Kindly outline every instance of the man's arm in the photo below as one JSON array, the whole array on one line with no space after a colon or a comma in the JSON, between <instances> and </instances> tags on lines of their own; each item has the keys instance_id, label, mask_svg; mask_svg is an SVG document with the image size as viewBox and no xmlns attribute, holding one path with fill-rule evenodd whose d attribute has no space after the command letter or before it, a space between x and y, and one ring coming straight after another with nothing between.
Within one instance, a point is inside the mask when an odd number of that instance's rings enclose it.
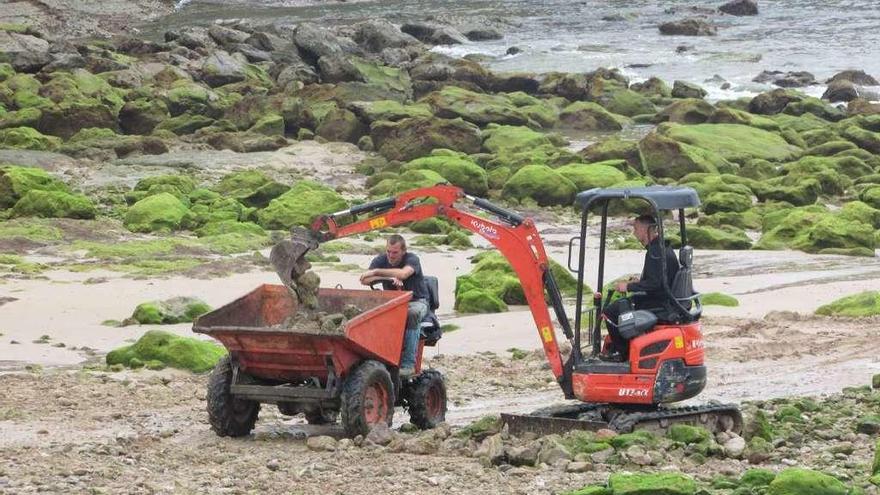
<instances>
[{"instance_id":1,"label":"man's arm","mask_svg":"<svg viewBox=\"0 0 880 495\"><path fill-rule=\"evenodd\" d=\"M644 276L639 281L627 283L627 292L644 292L650 294L657 294L663 292L663 280L661 260L662 253L656 253L649 249L646 254L645 266L643 272Z\"/></svg>"}]
</instances>

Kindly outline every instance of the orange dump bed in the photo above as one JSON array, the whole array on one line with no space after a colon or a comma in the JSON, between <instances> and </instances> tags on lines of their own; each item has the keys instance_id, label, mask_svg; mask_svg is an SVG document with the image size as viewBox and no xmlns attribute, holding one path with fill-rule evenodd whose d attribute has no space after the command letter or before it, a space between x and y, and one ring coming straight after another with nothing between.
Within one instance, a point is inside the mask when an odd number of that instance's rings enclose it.
<instances>
[{"instance_id":1,"label":"orange dump bed","mask_svg":"<svg viewBox=\"0 0 880 495\"><path fill-rule=\"evenodd\" d=\"M319 310L329 314L342 313L347 304L357 306L362 312L348 321L336 332L324 333L288 326L297 309L297 302L284 286L267 284L232 302L199 318L193 325L193 332L206 334L220 341L237 360L242 371L256 377L288 381L305 380L317 377L322 380L328 376L346 376L351 367L364 359L375 359L393 366L398 366L401 352L410 292L337 289L319 289Z\"/></svg>"}]
</instances>

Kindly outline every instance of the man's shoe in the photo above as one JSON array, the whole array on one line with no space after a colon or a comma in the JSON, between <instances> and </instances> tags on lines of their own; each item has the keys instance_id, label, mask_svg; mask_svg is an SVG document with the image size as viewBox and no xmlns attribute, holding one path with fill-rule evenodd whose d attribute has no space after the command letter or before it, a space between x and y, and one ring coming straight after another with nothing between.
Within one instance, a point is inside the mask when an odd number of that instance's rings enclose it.
<instances>
[{"instance_id":1,"label":"man's shoe","mask_svg":"<svg viewBox=\"0 0 880 495\"><path fill-rule=\"evenodd\" d=\"M399 376L403 379L411 378L415 373L415 369L412 367L404 367L399 369Z\"/></svg>"},{"instance_id":2,"label":"man's shoe","mask_svg":"<svg viewBox=\"0 0 880 495\"><path fill-rule=\"evenodd\" d=\"M610 352L606 354L604 353L598 355L599 359L606 362L624 362L625 358L619 351L613 351L615 352Z\"/></svg>"}]
</instances>

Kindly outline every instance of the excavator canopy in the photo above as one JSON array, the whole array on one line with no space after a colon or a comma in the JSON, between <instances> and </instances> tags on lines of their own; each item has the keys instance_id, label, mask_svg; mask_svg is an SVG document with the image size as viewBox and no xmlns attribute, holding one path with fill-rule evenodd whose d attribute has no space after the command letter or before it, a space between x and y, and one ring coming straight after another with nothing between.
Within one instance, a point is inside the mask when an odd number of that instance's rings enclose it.
<instances>
[{"instance_id":1,"label":"excavator canopy","mask_svg":"<svg viewBox=\"0 0 880 495\"><path fill-rule=\"evenodd\" d=\"M594 202L613 199L643 199L655 205L657 210L675 210L700 206L700 201L697 192L690 187L672 186L648 186L646 187L620 188L596 188L584 191L577 194L575 201L580 210L588 209Z\"/></svg>"}]
</instances>

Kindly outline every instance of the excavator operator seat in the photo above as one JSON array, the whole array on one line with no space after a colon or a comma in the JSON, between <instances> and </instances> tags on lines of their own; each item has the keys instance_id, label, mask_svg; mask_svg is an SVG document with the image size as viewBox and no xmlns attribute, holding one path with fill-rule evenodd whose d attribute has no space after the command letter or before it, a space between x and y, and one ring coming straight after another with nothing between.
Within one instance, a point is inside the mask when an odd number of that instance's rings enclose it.
<instances>
[{"instance_id":1,"label":"excavator operator seat","mask_svg":"<svg viewBox=\"0 0 880 495\"><path fill-rule=\"evenodd\" d=\"M689 321L695 321L700 318L701 311L701 307L693 308L694 300L700 295L694 291L692 275L693 253L693 248L688 245L683 245L679 252L679 256L680 268L673 280L672 285L670 288L673 296L684 308L690 311L687 315L681 315L682 319Z\"/></svg>"},{"instance_id":2,"label":"excavator operator seat","mask_svg":"<svg viewBox=\"0 0 880 495\"><path fill-rule=\"evenodd\" d=\"M425 345L432 346L439 340L442 334L441 325L434 312L439 308L439 289L437 276L424 276L424 281L426 290L428 297L427 303L429 309L425 317L420 324L421 334L425 341Z\"/></svg>"}]
</instances>

